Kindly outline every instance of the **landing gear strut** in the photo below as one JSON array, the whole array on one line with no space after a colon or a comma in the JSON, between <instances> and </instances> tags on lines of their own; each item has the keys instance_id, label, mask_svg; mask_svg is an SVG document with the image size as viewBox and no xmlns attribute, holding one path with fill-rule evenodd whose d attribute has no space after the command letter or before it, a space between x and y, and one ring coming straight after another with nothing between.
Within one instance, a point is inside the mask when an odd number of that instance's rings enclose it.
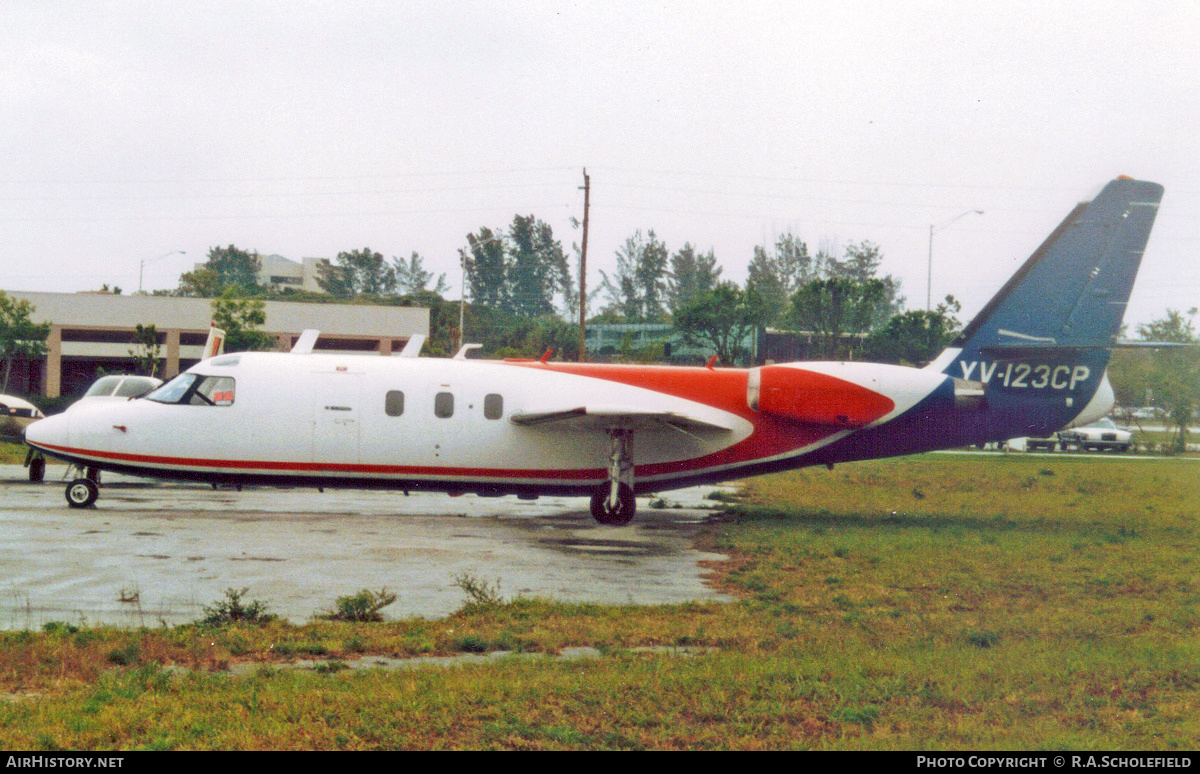
<instances>
[{"instance_id":1,"label":"landing gear strut","mask_svg":"<svg viewBox=\"0 0 1200 774\"><path fill-rule=\"evenodd\" d=\"M632 430L625 428L610 428L608 432L610 439L609 482L596 490L591 499L591 512L596 521L601 524L611 526L622 526L628 524L634 517L636 509L633 487L634 479L634 469L632 455Z\"/></svg>"},{"instance_id":2,"label":"landing gear strut","mask_svg":"<svg viewBox=\"0 0 1200 774\"><path fill-rule=\"evenodd\" d=\"M39 452L30 447L27 453L26 459L24 464L28 469L29 480L33 483L41 483L44 479L46 464L45 457Z\"/></svg>"}]
</instances>

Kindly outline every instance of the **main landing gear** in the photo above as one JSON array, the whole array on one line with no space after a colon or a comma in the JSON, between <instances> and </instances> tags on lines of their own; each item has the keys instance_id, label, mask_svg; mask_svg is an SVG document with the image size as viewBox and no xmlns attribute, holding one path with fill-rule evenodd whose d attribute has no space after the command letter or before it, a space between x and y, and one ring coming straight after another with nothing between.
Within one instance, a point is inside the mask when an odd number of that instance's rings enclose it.
<instances>
[{"instance_id":1,"label":"main landing gear","mask_svg":"<svg viewBox=\"0 0 1200 774\"><path fill-rule=\"evenodd\" d=\"M634 478L634 469L632 457L632 430L625 428L613 428L608 430L610 441L609 482L596 490L591 499L591 513L598 523L608 526L625 526L632 520L636 511L636 505L633 488Z\"/></svg>"},{"instance_id":2,"label":"main landing gear","mask_svg":"<svg viewBox=\"0 0 1200 774\"><path fill-rule=\"evenodd\" d=\"M44 479L46 467L46 460L42 453L30 447L27 452L26 458L24 464L28 469L28 476L31 483L41 483Z\"/></svg>"}]
</instances>

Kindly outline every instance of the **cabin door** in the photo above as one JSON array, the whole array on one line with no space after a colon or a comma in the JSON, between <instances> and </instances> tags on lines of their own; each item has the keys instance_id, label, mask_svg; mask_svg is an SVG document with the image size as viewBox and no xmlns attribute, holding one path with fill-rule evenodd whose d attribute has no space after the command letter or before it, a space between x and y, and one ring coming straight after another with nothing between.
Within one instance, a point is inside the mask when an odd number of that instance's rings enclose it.
<instances>
[{"instance_id":1,"label":"cabin door","mask_svg":"<svg viewBox=\"0 0 1200 774\"><path fill-rule=\"evenodd\" d=\"M360 456L360 438L361 428L360 405L362 375L356 372L314 373L314 416L313 461L334 464L358 464Z\"/></svg>"}]
</instances>

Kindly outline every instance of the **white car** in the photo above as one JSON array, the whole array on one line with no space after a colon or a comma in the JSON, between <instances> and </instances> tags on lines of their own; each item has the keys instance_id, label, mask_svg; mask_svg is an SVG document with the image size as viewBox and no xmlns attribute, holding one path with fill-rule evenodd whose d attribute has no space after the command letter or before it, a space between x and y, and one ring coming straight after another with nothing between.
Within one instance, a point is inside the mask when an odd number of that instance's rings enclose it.
<instances>
[{"instance_id":1,"label":"white car","mask_svg":"<svg viewBox=\"0 0 1200 774\"><path fill-rule=\"evenodd\" d=\"M17 443L22 442L23 429L33 422L45 417L41 411L32 403L16 396L0 395L0 439Z\"/></svg>"},{"instance_id":2,"label":"white car","mask_svg":"<svg viewBox=\"0 0 1200 774\"><path fill-rule=\"evenodd\" d=\"M1131 445L1132 433L1118 426L1110 419L1105 418L1088 425L1058 432L1057 436L1063 451L1075 447L1081 451L1098 450L1127 451Z\"/></svg>"}]
</instances>

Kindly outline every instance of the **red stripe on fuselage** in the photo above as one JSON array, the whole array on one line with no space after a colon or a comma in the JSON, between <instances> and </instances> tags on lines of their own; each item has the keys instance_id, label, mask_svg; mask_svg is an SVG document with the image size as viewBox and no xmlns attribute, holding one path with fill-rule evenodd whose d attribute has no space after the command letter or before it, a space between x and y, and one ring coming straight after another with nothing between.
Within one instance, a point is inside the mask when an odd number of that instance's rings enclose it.
<instances>
[{"instance_id":1,"label":"red stripe on fuselage","mask_svg":"<svg viewBox=\"0 0 1200 774\"><path fill-rule=\"evenodd\" d=\"M286 473L323 474L339 473L402 476L407 475L478 479L483 478L525 478L537 480L589 480L606 478L607 472L604 468L584 469L517 469L379 465L355 463L323 463L192 458L124 453L84 449L43 443L37 446L45 451L88 461L100 461L161 466L172 469L187 468L210 468L245 472L262 471Z\"/></svg>"}]
</instances>

